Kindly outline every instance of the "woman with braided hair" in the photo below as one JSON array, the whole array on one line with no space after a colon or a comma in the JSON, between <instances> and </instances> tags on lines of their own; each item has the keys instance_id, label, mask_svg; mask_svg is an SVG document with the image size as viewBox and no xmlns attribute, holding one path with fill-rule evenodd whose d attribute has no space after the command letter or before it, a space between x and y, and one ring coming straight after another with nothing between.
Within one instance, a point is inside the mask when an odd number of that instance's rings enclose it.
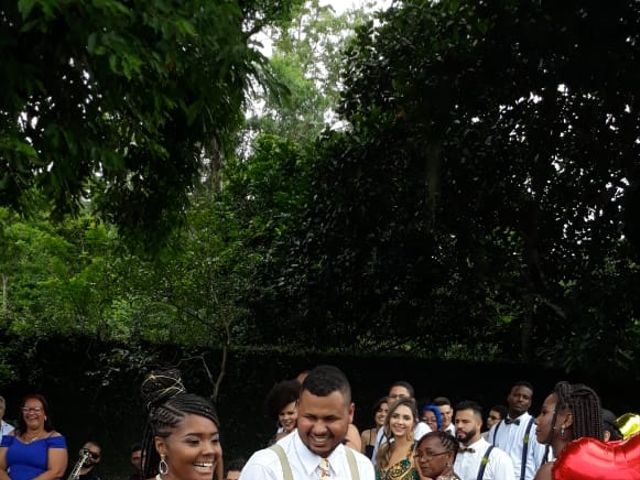
<instances>
[{"instance_id":1,"label":"woman with braided hair","mask_svg":"<svg viewBox=\"0 0 640 480\"><path fill-rule=\"evenodd\" d=\"M155 476L156 480L211 480L220 469L222 456L222 451L219 438L219 421L213 405L207 400L199 396L187 393L181 381L179 371L175 370L151 373L142 384L142 395L145 407L148 412L148 420L143 440L142 457L144 478L150 478Z\"/></svg>"},{"instance_id":2,"label":"woman with braided hair","mask_svg":"<svg viewBox=\"0 0 640 480\"><path fill-rule=\"evenodd\" d=\"M459 476L453 471L453 466L459 447L458 441L448 431L433 431L426 434L418 441L415 452L415 460L420 470L422 477L437 480L461 480Z\"/></svg>"},{"instance_id":3,"label":"woman with braided hair","mask_svg":"<svg viewBox=\"0 0 640 480\"><path fill-rule=\"evenodd\" d=\"M552 392L544 401L541 412L535 421L537 439L539 443L552 446L555 459L561 456L564 449L571 441L583 437L592 437L603 441L603 425L600 401L595 391L583 384L577 384L573 385L566 382L558 382ZM542 465L538 471L534 480L552 480L552 461Z\"/></svg>"}]
</instances>

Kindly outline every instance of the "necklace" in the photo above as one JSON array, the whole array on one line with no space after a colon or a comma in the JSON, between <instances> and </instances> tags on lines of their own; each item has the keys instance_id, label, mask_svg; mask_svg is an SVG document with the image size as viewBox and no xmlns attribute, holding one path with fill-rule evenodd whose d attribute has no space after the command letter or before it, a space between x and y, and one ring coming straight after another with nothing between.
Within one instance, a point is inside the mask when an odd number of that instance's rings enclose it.
<instances>
[{"instance_id":1,"label":"necklace","mask_svg":"<svg viewBox=\"0 0 640 480\"><path fill-rule=\"evenodd\" d=\"M37 435L28 436L25 432L25 439L27 443L31 443L36 440L40 438L42 435L41 433L35 434Z\"/></svg>"}]
</instances>

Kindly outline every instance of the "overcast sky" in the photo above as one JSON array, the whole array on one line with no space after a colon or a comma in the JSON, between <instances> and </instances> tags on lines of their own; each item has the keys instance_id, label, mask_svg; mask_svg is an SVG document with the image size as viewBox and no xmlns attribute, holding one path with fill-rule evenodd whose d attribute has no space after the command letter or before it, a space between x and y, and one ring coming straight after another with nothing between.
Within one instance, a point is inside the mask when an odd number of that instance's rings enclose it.
<instances>
[{"instance_id":1,"label":"overcast sky","mask_svg":"<svg viewBox=\"0 0 640 480\"><path fill-rule=\"evenodd\" d=\"M369 3L364 0L325 0L320 3L323 4L328 4L333 7L337 14L341 14L342 13L350 8L356 7ZM391 4L391 0L376 0L375 3L380 8L386 8Z\"/></svg>"}]
</instances>

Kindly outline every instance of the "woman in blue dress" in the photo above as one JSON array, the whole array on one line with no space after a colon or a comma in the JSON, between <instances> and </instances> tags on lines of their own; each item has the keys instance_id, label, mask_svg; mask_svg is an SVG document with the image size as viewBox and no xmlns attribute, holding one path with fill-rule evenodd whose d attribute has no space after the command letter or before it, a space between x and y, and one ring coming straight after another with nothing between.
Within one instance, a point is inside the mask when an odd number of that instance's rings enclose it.
<instances>
[{"instance_id":1,"label":"woman in blue dress","mask_svg":"<svg viewBox=\"0 0 640 480\"><path fill-rule=\"evenodd\" d=\"M47 402L43 396L38 394L29 394L23 400L21 406L21 415L18 421L18 425L12 434L3 436L0 446L0 480L53 480L63 477L67 464L67 453L66 442L63 436L54 430L50 420Z\"/></svg>"}]
</instances>

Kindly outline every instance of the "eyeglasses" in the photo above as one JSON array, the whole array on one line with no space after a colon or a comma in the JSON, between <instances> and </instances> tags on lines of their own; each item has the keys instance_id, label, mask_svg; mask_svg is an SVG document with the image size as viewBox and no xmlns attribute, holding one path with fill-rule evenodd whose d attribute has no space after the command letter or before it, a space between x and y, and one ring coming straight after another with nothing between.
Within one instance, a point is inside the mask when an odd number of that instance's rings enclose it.
<instances>
[{"instance_id":1,"label":"eyeglasses","mask_svg":"<svg viewBox=\"0 0 640 480\"><path fill-rule=\"evenodd\" d=\"M402 394L394 394L388 396L388 399L394 400L404 398L410 398L406 395Z\"/></svg>"},{"instance_id":2,"label":"eyeglasses","mask_svg":"<svg viewBox=\"0 0 640 480\"><path fill-rule=\"evenodd\" d=\"M436 453L430 452L425 452L417 451L414 455L414 457L420 460L421 458L429 459L449 453L451 453L449 451L445 451Z\"/></svg>"},{"instance_id":3,"label":"eyeglasses","mask_svg":"<svg viewBox=\"0 0 640 480\"><path fill-rule=\"evenodd\" d=\"M492 420L500 420L502 419L498 416L494 416L490 415L487 417Z\"/></svg>"},{"instance_id":4,"label":"eyeglasses","mask_svg":"<svg viewBox=\"0 0 640 480\"><path fill-rule=\"evenodd\" d=\"M81 454L87 454L94 460L96 460L100 458L100 453L92 451L91 450L87 448L84 448L81 450Z\"/></svg>"},{"instance_id":5,"label":"eyeglasses","mask_svg":"<svg viewBox=\"0 0 640 480\"><path fill-rule=\"evenodd\" d=\"M21 409L23 413L41 413L43 409L40 407L24 407Z\"/></svg>"}]
</instances>

